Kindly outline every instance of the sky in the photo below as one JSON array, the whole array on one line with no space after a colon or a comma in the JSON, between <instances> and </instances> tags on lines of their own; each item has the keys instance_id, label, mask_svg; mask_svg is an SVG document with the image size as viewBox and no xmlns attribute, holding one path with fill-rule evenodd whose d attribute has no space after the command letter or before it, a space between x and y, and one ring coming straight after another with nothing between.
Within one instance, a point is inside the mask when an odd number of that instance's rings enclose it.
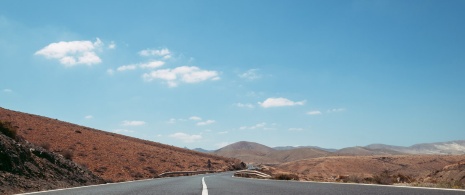
<instances>
[{"instance_id":1,"label":"sky","mask_svg":"<svg viewBox=\"0 0 465 195\"><path fill-rule=\"evenodd\" d=\"M272 146L318 146L326 148L340 148L378 143L407 146L419 143L465 140L465 1L395 0L315 1L299 0L291 1L225 0L213 1L193 0L155 1L107 1L71 0L27 1L1 0L0 8L0 107L40 115L102 130L181 147L213 150L238 141L250 141Z\"/></svg>"}]
</instances>

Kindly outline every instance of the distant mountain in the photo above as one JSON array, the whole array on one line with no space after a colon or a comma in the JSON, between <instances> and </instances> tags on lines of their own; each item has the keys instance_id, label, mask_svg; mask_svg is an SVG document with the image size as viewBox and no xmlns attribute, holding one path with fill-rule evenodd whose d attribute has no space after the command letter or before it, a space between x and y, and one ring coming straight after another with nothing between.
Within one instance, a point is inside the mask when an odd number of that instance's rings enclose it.
<instances>
[{"instance_id":1,"label":"distant mountain","mask_svg":"<svg viewBox=\"0 0 465 195\"><path fill-rule=\"evenodd\" d=\"M329 152L334 152L338 150L336 149L323 148L316 146L296 146L298 147L290 146L279 146L277 147L273 147L273 149L278 150L289 150L301 148L309 148L321 150Z\"/></svg>"},{"instance_id":2,"label":"distant mountain","mask_svg":"<svg viewBox=\"0 0 465 195\"><path fill-rule=\"evenodd\" d=\"M211 153L215 151L213 150L208 150L201 148L193 148L195 149L191 149L198 152L207 153Z\"/></svg>"},{"instance_id":3,"label":"distant mountain","mask_svg":"<svg viewBox=\"0 0 465 195\"><path fill-rule=\"evenodd\" d=\"M237 158L245 162L250 163L258 163L275 164L310 158L325 156L329 154L329 152L323 150L311 148L298 148L286 150L279 150L260 144L252 142L241 141L224 147L212 153L226 157Z\"/></svg>"},{"instance_id":4,"label":"distant mountain","mask_svg":"<svg viewBox=\"0 0 465 195\"><path fill-rule=\"evenodd\" d=\"M448 154L452 155L465 154L465 140L458 140L456 141L429 143L416 144L408 147L396 146L380 144L374 144L366 146L366 148L373 149L387 149L409 154Z\"/></svg>"},{"instance_id":5,"label":"distant mountain","mask_svg":"<svg viewBox=\"0 0 465 195\"><path fill-rule=\"evenodd\" d=\"M341 149L334 152L334 154L341 155L364 156L373 155L395 155L406 154L404 153L386 148L372 148L356 146L357 147L350 147Z\"/></svg>"}]
</instances>

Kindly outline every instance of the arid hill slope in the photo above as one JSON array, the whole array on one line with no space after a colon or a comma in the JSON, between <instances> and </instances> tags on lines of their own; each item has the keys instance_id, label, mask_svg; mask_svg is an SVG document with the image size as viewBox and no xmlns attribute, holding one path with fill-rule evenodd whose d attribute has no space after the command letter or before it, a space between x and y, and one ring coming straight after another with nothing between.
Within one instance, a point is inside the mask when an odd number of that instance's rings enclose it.
<instances>
[{"instance_id":1,"label":"arid hill slope","mask_svg":"<svg viewBox=\"0 0 465 195\"><path fill-rule=\"evenodd\" d=\"M422 183L427 182L436 183L445 181L448 182L452 181L461 183L465 185L465 155L392 155L390 156L339 156L316 158L308 159L280 164L277 168L286 171L298 174L300 178L306 180L329 181L333 181L344 176L362 180L365 178L372 178L380 175L384 173L394 178L400 175L408 177L410 181L404 182L417 182Z\"/></svg>"},{"instance_id":2,"label":"arid hill slope","mask_svg":"<svg viewBox=\"0 0 465 195\"><path fill-rule=\"evenodd\" d=\"M162 144L98 130L36 115L18 112L0 108L0 121L9 122L17 129L18 135L23 137L31 143L47 148L51 151L72 156L72 160L82 165L86 166L95 174L107 180L116 181L122 181L155 177L162 172L173 171L188 171L203 170L207 169L207 162L210 158L213 170L231 170L236 160L198 152Z\"/></svg>"},{"instance_id":3,"label":"arid hill slope","mask_svg":"<svg viewBox=\"0 0 465 195\"><path fill-rule=\"evenodd\" d=\"M245 162L250 163L255 163L276 164L309 158L321 157L329 154L329 152L317 149L311 148L299 148L287 150L277 150L264 145L252 142L241 141L224 147L212 153L222 156L233 158L237 158Z\"/></svg>"},{"instance_id":4,"label":"arid hill slope","mask_svg":"<svg viewBox=\"0 0 465 195\"><path fill-rule=\"evenodd\" d=\"M45 190L60 188L72 187L95 184L103 183L104 181L85 168L69 160L58 154L53 153L25 141L18 141L6 136L3 132L4 128L0 134L0 194L9 194ZM5 127L0 122L0 128Z\"/></svg>"}]
</instances>

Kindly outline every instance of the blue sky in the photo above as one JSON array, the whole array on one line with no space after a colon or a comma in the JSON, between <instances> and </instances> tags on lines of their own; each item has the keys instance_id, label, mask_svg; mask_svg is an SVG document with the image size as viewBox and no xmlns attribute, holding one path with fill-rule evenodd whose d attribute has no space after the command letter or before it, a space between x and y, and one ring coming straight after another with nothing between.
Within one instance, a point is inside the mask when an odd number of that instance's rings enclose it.
<instances>
[{"instance_id":1,"label":"blue sky","mask_svg":"<svg viewBox=\"0 0 465 195\"><path fill-rule=\"evenodd\" d=\"M213 149L242 140L252 141L271 146L284 146L313 145L330 148L337 148L378 143L407 146L418 143L460 140L465 139L465 50L465 1L249 1L111 1L0 1L0 106L9 109L41 115L103 130L182 147Z\"/></svg>"}]
</instances>

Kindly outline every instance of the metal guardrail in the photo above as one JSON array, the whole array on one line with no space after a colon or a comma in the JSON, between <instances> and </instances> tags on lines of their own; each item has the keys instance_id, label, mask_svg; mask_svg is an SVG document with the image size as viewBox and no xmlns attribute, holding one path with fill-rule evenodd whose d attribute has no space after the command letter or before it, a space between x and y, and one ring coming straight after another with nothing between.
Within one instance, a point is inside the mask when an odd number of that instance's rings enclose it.
<instances>
[{"instance_id":1,"label":"metal guardrail","mask_svg":"<svg viewBox=\"0 0 465 195\"><path fill-rule=\"evenodd\" d=\"M202 171L184 171L170 172L166 172L159 175L157 176L162 177L179 176L185 176L201 174L211 173L215 173L219 171L204 170Z\"/></svg>"},{"instance_id":2,"label":"metal guardrail","mask_svg":"<svg viewBox=\"0 0 465 195\"><path fill-rule=\"evenodd\" d=\"M244 177L255 177L267 179L271 178L271 176L267 174L257 171L249 170L248 170L240 170L242 171L238 171L234 173L235 176Z\"/></svg>"}]
</instances>

